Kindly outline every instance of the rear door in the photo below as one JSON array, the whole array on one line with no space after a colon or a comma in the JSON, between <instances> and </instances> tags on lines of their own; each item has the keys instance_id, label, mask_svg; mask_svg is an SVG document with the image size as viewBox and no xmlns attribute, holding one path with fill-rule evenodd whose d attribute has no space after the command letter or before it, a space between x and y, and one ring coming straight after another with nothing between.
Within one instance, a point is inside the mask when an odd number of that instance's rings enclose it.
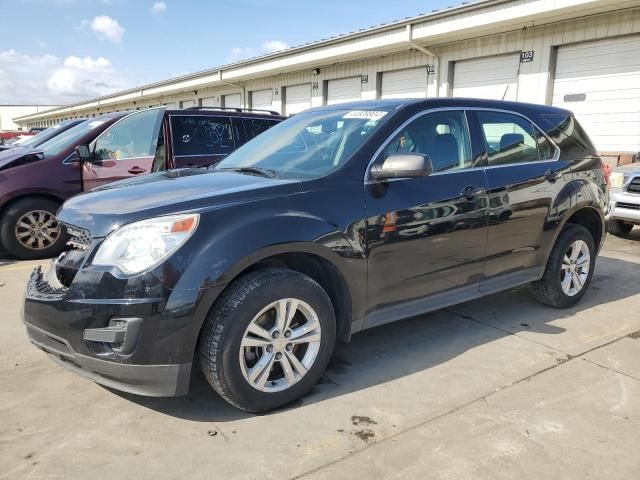
<instances>
[{"instance_id":1,"label":"rear door","mask_svg":"<svg viewBox=\"0 0 640 480\"><path fill-rule=\"evenodd\" d=\"M170 115L171 144L173 159L172 164L177 168L187 168L214 165L231 153L243 142L241 132L242 127L241 120L236 117L216 115L193 115L177 113Z\"/></svg>"},{"instance_id":2,"label":"rear door","mask_svg":"<svg viewBox=\"0 0 640 480\"><path fill-rule=\"evenodd\" d=\"M82 171L83 189L88 190L101 185L118 180L151 172L152 165L158 143L158 137L164 113L164 108L155 108L134 113L123 118L104 131L93 143L94 161L83 163Z\"/></svg>"},{"instance_id":3,"label":"rear door","mask_svg":"<svg viewBox=\"0 0 640 480\"><path fill-rule=\"evenodd\" d=\"M504 274L536 276L543 262L541 245L545 242L544 235L552 235L552 229L546 228L546 222L560 191L571 177L569 162L558 159L558 148L528 119L514 112L486 110L469 111L471 121L475 123L473 133L481 136L480 143L484 145L487 161L486 172L490 222L487 246L487 260L485 266L485 276L489 278Z\"/></svg>"}]
</instances>

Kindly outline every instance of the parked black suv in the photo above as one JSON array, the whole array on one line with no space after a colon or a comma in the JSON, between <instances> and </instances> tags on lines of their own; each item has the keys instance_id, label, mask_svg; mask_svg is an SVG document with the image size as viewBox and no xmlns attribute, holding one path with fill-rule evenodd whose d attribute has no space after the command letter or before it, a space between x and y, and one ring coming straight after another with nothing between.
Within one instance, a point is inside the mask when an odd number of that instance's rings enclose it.
<instances>
[{"instance_id":1,"label":"parked black suv","mask_svg":"<svg viewBox=\"0 0 640 480\"><path fill-rule=\"evenodd\" d=\"M23 315L31 341L65 366L102 384L138 394L168 396L187 393L192 362L199 361L211 386L229 402L247 411L263 411L288 403L309 391L325 369L337 340L347 340L358 331L532 282L534 295L545 304L560 308L574 305L586 292L604 235L606 180L594 147L570 112L546 106L464 99L384 100L327 106L300 113L258 136L211 169L168 171L110 185L67 201L58 215L72 236L73 250L58 258L46 274L38 267L29 279Z\"/></svg>"}]
</instances>

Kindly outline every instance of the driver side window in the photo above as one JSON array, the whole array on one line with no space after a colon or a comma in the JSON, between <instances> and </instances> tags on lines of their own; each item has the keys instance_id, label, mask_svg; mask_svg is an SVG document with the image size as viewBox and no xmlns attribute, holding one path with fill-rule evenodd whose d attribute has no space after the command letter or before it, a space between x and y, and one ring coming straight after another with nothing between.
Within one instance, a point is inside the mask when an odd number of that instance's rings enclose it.
<instances>
[{"instance_id":1,"label":"driver side window","mask_svg":"<svg viewBox=\"0 0 640 480\"><path fill-rule=\"evenodd\" d=\"M401 153L416 153L428 155L431 159L434 172L470 168L472 164L471 148L465 113L457 110L428 113L416 119L404 127L402 131L394 137L384 150L377 162L383 162L389 155Z\"/></svg>"},{"instance_id":2,"label":"driver side window","mask_svg":"<svg viewBox=\"0 0 640 480\"><path fill-rule=\"evenodd\" d=\"M155 156L160 124L163 117L164 109L153 109L140 112L126 117L108 129L97 139L95 147L95 160L120 160L143 157L151 157Z\"/></svg>"}]
</instances>

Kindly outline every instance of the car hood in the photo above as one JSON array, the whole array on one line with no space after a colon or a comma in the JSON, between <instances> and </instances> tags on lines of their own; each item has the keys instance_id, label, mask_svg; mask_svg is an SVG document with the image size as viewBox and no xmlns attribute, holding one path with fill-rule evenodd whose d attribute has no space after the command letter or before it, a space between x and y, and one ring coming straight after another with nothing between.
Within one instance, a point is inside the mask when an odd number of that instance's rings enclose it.
<instances>
[{"instance_id":1,"label":"car hood","mask_svg":"<svg viewBox=\"0 0 640 480\"><path fill-rule=\"evenodd\" d=\"M136 221L157 216L187 211L200 211L222 207L227 205L254 201L273 196L287 195L299 190L302 181L272 179L246 174L198 169L185 169L157 173L113 183L74 197L67 201L58 213L58 217L61 222L90 230L92 237L103 237L122 225Z\"/></svg>"},{"instance_id":2,"label":"car hood","mask_svg":"<svg viewBox=\"0 0 640 480\"><path fill-rule=\"evenodd\" d=\"M27 155L41 153L42 150L35 148L26 148L17 146L7 150L0 151L0 170L8 168L12 165L11 164Z\"/></svg>"},{"instance_id":3,"label":"car hood","mask_svg":"<svg viewBox=\"0 0 640 480\"><path fill-rule=\"evenodd\" d=\"M626 174L640 174L640 163L630 163L632 164L621 165L623 166L618 166L613 169L613 171L618 172L620 172Z\"/></svg>"}]
</instances>

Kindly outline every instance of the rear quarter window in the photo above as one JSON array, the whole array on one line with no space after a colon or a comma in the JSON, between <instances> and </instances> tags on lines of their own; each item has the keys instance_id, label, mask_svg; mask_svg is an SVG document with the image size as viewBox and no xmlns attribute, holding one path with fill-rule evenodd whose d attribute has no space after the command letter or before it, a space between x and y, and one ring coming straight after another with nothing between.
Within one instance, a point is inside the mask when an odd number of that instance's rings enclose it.
<instances>
[{"instance_id":1,"label":"rear quarter window","mask_svg":"<svg viewBox=\"0 0 640 480\"><path fill-rule=\"evenodd\" d=\"M236 147L237 133L233 127L231 118L223 117L188 116L171 116L172 145L175 156L222 155L226 155L234 151Z\"/></svg>"},{"instance_id":2,"label":"rear quarter window","mask_svg":"<svg viewBox=\"0 0 640 480\"><path fill-rule=\"evenodd\" d=\"M247 136L247 140L251 140L257 136L275 125L281 121L277 120L258 118L244 118L243 120L246 134Z\"/></svg>"}]
</instances>

